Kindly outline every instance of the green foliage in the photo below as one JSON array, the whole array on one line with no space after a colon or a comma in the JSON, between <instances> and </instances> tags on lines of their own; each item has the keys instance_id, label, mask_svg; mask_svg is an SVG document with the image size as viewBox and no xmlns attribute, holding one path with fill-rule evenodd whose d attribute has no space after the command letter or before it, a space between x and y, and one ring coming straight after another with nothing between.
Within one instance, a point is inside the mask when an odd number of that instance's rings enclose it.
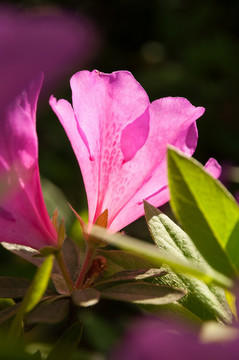
<instances>
[{"instance_id":1,"label":"green foliage","mask_svg":"<svg viewBox=\"0 0 239 360\"><path fill-rule=\"evenodd\" d=\"M157 285L139 281L134 283L127 283L114 285L105 289L101 290L101 297L108 299L137 303L138 304L151 304L158 305L167 304L178 300L184 296L185 292L181 289L177 289L165 286Z\"/></svg>"},{"instance_id":2,"label":"green foliage","mask_svg":"<svg viewBox=\"0 0 239 360\"><path fill-rule=\"evenodd\" d=\"M171 198L171 206L180 222L185 230L189 235L202 255L211 267L231 278L239 268L239 209L236 202L228 191L223 187L221 183L208 174L196 160L187 157L178 151L168 148L168 169L169 183Z\"/></svg>"},{"instance_id":3,"label":"green foliage","mask_svg":"<svg viewBox=\"0 0 239 360\"><path fill-rule=\"evenodd\" d=\"M87 288L85 289L73 291L72 295L72 299L75 305L79 306L86 307L94 305L99 302L100 296L100 292L93 288Z\"/></svg>"},{"instance_id":4,"label":"green foliage","mask_svg":"<svg viewBox=\"0 0 239 360\"><path fill-rule=\"evenodd\" d=\"M225 287L231 287L232 283L231 279L216 271L206 267L200 265L196 265L190 261L186 261L182 258L175 257L162 250L157 249L154 245L135 239L131 237L119 234L110 234L104 229L95 225L92 229L93 236L97 238L102 239L107 242L119 248L133 252L138 255L145 259L152 265L160 267L163 262L170 266L173 270L182 272L188 274L192 275L206 282L207 283L211 283L212 281Z\"/></svg>"},{"instance_id":5,"label":"green foliage","mask_svg":"<svg viewBox=\"0 0 239 360\"><path fill-rule=\"evenodd\" d=\"M230 323L232 318L225 296L224 291L218 287L206 285L204 282L187 275L180 273L176 273L166 266L168 274L157 279L157 283L182 288L186 290L187 292L186 296L180 300L180 304L202 320L216 320ZM188 259L197 266L200 265L211 270L209 266L198 251L192 241L187 234L170 219L156 208L146 202L144 203L146 219L151 235L158 248L163 250L178 258ZM182 311L180 307L178 311Z\"/></svg>"},{"instance_id":6,"label":"green foliage","mask_svg":"<svg viewBox=\"0 0 239 360\"><path fill-rule=\"evenodd\" d=\"M70 359L71 356L74 352L76 350L81 338L82 334L82 325L80 322L76 322L70 326L60 338L55 345L49 354L46 360L63 360Z\"/></svg>"},{"instance_id":7,"label":"green foliage","mask_svg":"<svg viewBox=\"0 0 239 360\"><path fill-rule=\"evenodd\" d=\"M26 291L30 284L30 281L26 279L22 278L14 277L0 277L0 298L15 298L15 299L24 297Z\"/></svg>"}]
</instances>

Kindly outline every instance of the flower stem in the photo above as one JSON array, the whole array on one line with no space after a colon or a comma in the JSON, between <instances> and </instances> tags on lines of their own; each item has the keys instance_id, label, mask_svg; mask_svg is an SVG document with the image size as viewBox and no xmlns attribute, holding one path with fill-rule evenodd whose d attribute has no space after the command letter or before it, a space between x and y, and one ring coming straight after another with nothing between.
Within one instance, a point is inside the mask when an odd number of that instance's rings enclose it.
<instances>
[{"instance_id":1,"label":"flower stem","mask_svg":"<svg viewBox=\"0 0 239 360\"><path fill-rule=\"evenodd\" d=\"M70 294L73 290L73 283L71 279L67 268L61 251L62 250L58 251L56 255L56 259L62 273L64 279L70 292Z\"/></svg>"},{"instance_id":2,"label":"flower stem","mask_svg":"<svg viewBox=\"0 0 239 360\"><path fill-rule=\"evenodd\" d=\"M85 279L85 277L91 265L95 254L96 248L95 246L88 242L86 244L86 251L84 261L82 265L81 270L79 274L79 276L75 284L74 288L77 289L81 288L83 286Z\"/></svg>"}]
</instances>

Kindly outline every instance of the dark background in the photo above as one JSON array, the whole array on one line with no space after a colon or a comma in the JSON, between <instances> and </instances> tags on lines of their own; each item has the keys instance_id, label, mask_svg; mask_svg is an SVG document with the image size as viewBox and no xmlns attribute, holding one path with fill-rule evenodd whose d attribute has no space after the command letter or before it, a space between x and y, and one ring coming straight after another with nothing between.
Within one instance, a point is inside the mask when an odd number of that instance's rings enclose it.
<instances>
[{"instance_id":1,"label":"dark background","mask_svg":"<svg viewBox=\"0 0 239 360\"><path fill-rule=\"evenodd\" d=\"M204 164L210 156L215 157L222 165L224 170L223 180L238 180L227 165L237 165L239 159L238 142L238 110L239 50L238 41L239 29L238 25L239 5L238 1L154 0L105 0L97 1L89 0L85 1L50 2L36 1L36 5L53 4L83 14L87 15L97 26L102 40L98 53L90 63L85 64L85 68L91 70L95 68L104 72L111 72L115 70L126 69L132 72L135 77L142 85L149 95L151 100L167 96L180 96L185 97L196 106L204 106L206 110L205 114L198 121L199 137L198 146L194 156ZM40 147L40 160L41 174L62 188L69 200L77 209L85 208L85 198L80 189L79 182L80 173L67 139L54 114L50 110L40 114L38 123ZM62 87L57 89L54 93L57 97L71 98L68 80ZM233 193L238 189L236 183L226 182ZM80 69L76 67L72 70L72 74Z\"/></svg>"},{"instance_id":2,"label":"dark background","mask_svg":"<svg viewBox=\"0 0 239 360\"><path fill-rule=\"evenodd\" d=\"M19 8L38 8L42 6L56 6L64 11L68 10L88 16L96 25L101 40L99 49L91 62L85 64L85 69L91 70L95 68L106 73L123 69L131 71L147 92L151 100L167 96L185 96L194 106L204 106L207 111L198 121L199 137L198 146L194 156L203 164L213 155L223 166L222 180L234 195L238 191L239 175L236 166L239 162L238 139L238 120L239 48L238 44L239 30L238 22L239 4L238 0L141 0L128 0L42 1L14 1ZM44 189L50 213L57 203L61 215L65 217L68 233L76 239L80 236L76 222L73 226L74 218L69 211L63 195L84 217L87 209L86 198L79 168L68 140L56 117L48 105L48 99L45 94L41 99L38 116L39 156L41 175L57 186L63 193L59 193L57 188L52 189L51 183L44 183ZM85 324L84 346L100 353L106 351L114 341L123 327L124 320L138 312L133 307L114 303L105 302L96 307L96 312L86 310L82 312ZM1 275L20 275L32 278L35 269L1 249ZM74 72L83 69L76 66L62 80L60 85L51 89L56 97L71 99L68 79ZM127 228L128 233L141 238L149 238L145 223L142 219ZM166 205L165 212L170 211Z\"/></svg>"}]
</instances>

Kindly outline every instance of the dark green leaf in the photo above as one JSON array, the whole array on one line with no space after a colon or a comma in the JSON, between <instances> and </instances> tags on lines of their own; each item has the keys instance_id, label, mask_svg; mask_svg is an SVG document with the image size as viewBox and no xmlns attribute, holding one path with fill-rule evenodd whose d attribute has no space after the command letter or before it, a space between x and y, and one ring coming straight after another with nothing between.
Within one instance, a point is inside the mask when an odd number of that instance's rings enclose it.
<instances>
[{"instance_id":1,"label":"dark green leaf","mask_svg":"<svg viewBox=\"0 0 239 360\"><path fill-rule=\"evenodd\" d=\"M171 205L177 217L185 230L189 235L202 255L213 268L227 276L232 277L235 273L232 265L237 266L239 259L239 229L238 225L239 219L239 210L236 202L228 191L223 187L221 183L210 176L196 160L187 157L183 154L170 148L168 150L168 172L171 197Z\"/></svg>"},{"instance_id":2,"label":"dark green leaf","mask_svg":"<svg viewBox=\"0 0 239 360\"><path fill-rule=\"evenodd\" d=\"M107 267L105 273L106 276L109 276L117 272L124 270L144 269L148 269L152 267L150 263L151 262L149 262L143 258L138 256L131 252L127 252L120 250L97 250L97 255L100 255L106 258L107 263Z\"/></svg>"},{"instance_id":3,"label":"dark green leaf","mask_svg":"<svg viewBox=\"0 0 239 360\"><path fill-rule=\"evenodd\" d=\"M26 323L30 324L35 323L47 323L52 324L60 322L66 317L69 311L70 299L68 298L57 297L53 297L53 298L48 299L41 302L30 312L26 315Z\"/></svg>"},{"instance_id":4,"label":"dark green leaf","mask_svg":"<svg viewBox=\"0 0 239 360\"><path fill-rule=\"evenodd\" d=\"M49 354L46 360L65 360L70 358L70 357L74 352L76 350L81 338L82 334L82 326L80 322L76 322L68 328L64 334L62 335L53 348Z\"/></svg>"},{"instance_id":5,"label":"dark green leaf","mask_svg":"<svg viewBox=\"0 0 239 360\"><path fill-rule=\"evenodd\" d=\"M136 281L153 278L158 277L164 275L166 273L164 269L156 269L153 268L149 269L145 269L127 270L118 272L113 275L109 277L100 279L100 280L93 285L97 286L106 285L110 285L112 283Z\"/></svg>"},{"instance_id":6,"label":"dark green leaf","mask_svg":"<svg viewBox=\"0 0 239 360\"><path fill-rule=\"evenodd\" d=\"M73 281L75 281L79 269L80 263L79 264L80 258L79 250L78 248L74 241L67 237L66 237L63 244L62 251L65 263L69 272L70 276Z\"/></svg>"},{"instance_id":7,"label":"dark green leaf","mask_svg":"<svg viewBox=\"0 0 239 360\"><path fill-rule=\"evenodd\" d=\"M170 303L178 300L184 296L185 292L180 289L176 289L165 286L157 285L144 282L136 282L134 283L126 283L113 286L105 289L101 291L101 297L104 298L122 301L135 303L142 304L150 304L161 305Z\"/></svg>"},{"instance_id":8,"label":"dark green leaf","mask_svg":"<svg viewBox=\"0 0 239 360\"><path fill-rule=\"evenodd\" d=\"M57 292L60 294L67 295L69 294L69 289L62 275L58 274L52 274L52 276L51 277Z\"/></svg>"},{"instance_id":9,"label":"dark green leaf","mask_svg":"<svg viewBox=\"0 0 239 360\"><path fill-rule=\"evenodd\" d=\"M8 320L14 316L15 316L20 306L20 303L17 303L17 304L10 306L0 311L0 324L1 324Z\"/></svg>"},{"instance_id":10,"label":"dark green leaf","mask_svg":"<svg viewBox=\"0 0 239 360\"><path fill-rule=\"evenodd\" d=\"M22 278L12 277L0 277L0 297L5 298L23 298L30 284L30 281L26 279Z\"/></svg>"},{"instance_id":11,"label":"dark green leaf","mask_svg":"<svg viewBox=\"0 0 239 360\"><path fill-rule=\"evenodd\" d=\"M72 299L75 305L79 306L86 307L94 305L99 302L100 296L100 292L95 289L91 288L88 288L84 289L73 291L72 295Z\"/></svg>"}]
</instances>

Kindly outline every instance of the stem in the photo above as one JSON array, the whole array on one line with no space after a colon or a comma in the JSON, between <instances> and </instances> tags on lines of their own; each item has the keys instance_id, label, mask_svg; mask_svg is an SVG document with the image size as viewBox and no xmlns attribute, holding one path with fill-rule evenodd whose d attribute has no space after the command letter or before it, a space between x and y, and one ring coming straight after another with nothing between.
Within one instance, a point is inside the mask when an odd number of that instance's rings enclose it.
<instances>
[{"instance_id":1,"label":"stem","mask_svg":"<svg viewBox=\"0 0 239 360\"><path fill-rule=\"evenodd\" d=\"M79 289L84 283L85 277L91 265L96 249L96 247L90 243L86 243L86 252L83 264L78 278L75 284L75 289Z\"/></svg>"},{"instance_id":2,"label":"stem","mask_svg":"<svg viewBox=\"0 0 239 360\"><path fill-rule=\"evenodd\" d=\"M56 259L58 264L60 268L64 279L70 292L70 294L73 290L73 283L71 279L67 268L62 254L61 249L56 255Z\"/></svg>"}]
</instances>

